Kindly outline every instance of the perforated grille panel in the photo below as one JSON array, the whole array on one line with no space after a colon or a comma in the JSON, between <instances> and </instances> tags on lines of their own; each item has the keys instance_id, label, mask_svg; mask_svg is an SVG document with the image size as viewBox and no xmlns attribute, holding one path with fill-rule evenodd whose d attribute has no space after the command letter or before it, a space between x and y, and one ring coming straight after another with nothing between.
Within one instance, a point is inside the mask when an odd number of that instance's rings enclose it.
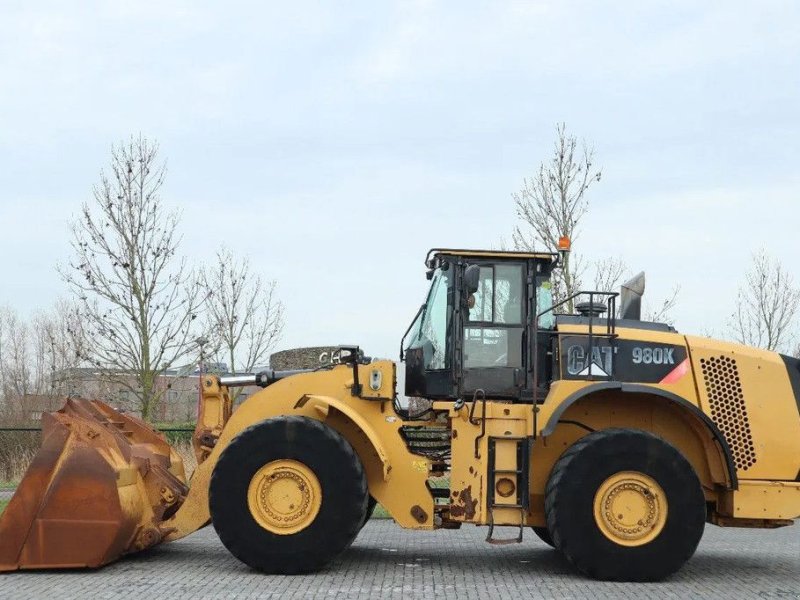
<instances>
[{"instance_id":1,"label":"perforated grille panel","mask_svg":"<svg viewBox=\"0 0 800 600\"><path fill-rule=\"evenodd\" d=\"M756 463L756 455L736 360L726 356L720 356L700 360L705 385L710 404L712 418L723 434L730 447L737 469L745 471Z\"/></svg>"}]
</instances>

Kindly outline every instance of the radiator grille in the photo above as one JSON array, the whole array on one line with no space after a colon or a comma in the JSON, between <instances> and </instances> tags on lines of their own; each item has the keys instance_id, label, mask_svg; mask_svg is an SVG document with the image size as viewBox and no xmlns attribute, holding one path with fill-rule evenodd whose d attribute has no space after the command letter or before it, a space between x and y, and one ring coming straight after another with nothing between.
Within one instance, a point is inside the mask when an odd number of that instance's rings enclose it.
<instances>
[{"instance_id":1,"label":"radiator grille","mask_svg":"<svg viewBox=\"0 0 800 600\"><path fill-rule=\"evenodd\" d=\"M449 427L409 426L402 426L400 429L400 435L404 440L410 452L439 460L445 460L450 457L451 445L451 433Z\"/></svg>"},{"instance_id":2,"label":"radiator grille","mask_svg":"<svg viewBox=\"0 0 800 600\"><path fill-rule=\"evenodd\" d=\"M730 447L737 470L745 471L756 463L756 455L736 360L726 356L719 356L700 360L705 385L710 404L712 418L723 434Z\"/></svg>"}]
</instances>

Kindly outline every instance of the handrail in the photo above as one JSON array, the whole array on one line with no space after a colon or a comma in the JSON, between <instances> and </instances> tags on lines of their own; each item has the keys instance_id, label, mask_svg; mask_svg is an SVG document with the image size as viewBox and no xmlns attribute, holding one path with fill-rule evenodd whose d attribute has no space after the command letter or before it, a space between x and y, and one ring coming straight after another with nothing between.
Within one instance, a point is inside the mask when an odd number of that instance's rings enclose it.
<instances>
[{"instance_id":1,"label":"handrail","mask_svg":"<svg viewBox=\"0 0 800 600\"><path fill-rule=\"evenodd\" d=\"M474 391L472 403L470 408L468 422L473 425L477 425L478 423L474 416L475 407L478 401L478 395L481 394L482 404L481 427L481 432L475 439L474 455L476 459L480 458L479 448L480 440L486 435L486 395L484 390L479 388Z\"/></svg>"},{"instance_id":2,"label":"handrail","mask_svg":"<svg viewBox=\"0 0 800 600\"><path fill-rule=\"evenodd\" d=\"M539 313L536 312L533 329L534 335L532 360L533 364L533 409L535 413L538 402L539 364L538 355L539 335L540 331L539 324L541 317L551 312L555 315L554 310L579 297L588 295L590 304L594 304L595 296L608 297L606 302L608 313L606 320L606 334L598 334L594 333L594 319L600 317L595 317L591 312L588 316L589 322L589 374L591 378L593 342L595 337L614 339L616 335L616 299L620 292L582 291L578 291ZM537 302L536 296L533 302ZM553 334L558 335L557 331Z\"/></svg>"}]
</instances>

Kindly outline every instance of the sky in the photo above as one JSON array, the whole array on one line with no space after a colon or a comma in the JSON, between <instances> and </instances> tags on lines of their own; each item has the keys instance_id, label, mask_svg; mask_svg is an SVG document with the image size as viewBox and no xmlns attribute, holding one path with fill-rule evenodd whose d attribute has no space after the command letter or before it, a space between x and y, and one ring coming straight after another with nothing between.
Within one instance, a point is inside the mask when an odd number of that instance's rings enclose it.
<instances>
[{"instance_id":1,"label":"sky","mask_svg":"<svg viewBox=\"0 0 800 600\"><path fill-rule=\"evenodd\" d=\"M68 293L55 268L69 259L69 226L109 159L111 144L140 133L158 141L169 168L163 198L182 214L182 252L195 266L211 261L220 243L250 260L255 271L276 282L286 308L285 333L278 347L358 343L371 355L396 358L399 341L428 289L422 262L428 247L498 248L516 224L512 195L551 153L558 121L593 147L603 176L587 193L590 206L574 248L589 258L621 257L633 271L647 271L647 299L663 298L674 285L682 287L673 316L679 331L725 335L725 326L752 253L763 246L799 280L800 176L800 3L795 1L437 2L88 2L4 1L0 5L0 251L3 261L0 302L27 315L47 309Z\"/></svg>"}]
</instances>

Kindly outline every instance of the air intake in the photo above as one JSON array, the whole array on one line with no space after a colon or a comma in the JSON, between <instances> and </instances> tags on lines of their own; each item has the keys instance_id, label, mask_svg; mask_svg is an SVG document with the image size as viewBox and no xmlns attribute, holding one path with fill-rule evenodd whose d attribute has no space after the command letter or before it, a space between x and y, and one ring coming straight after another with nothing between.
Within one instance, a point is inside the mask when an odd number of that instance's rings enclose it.
<instances>
[{"instance_id":1,"label":"air intake","mask_svg":"<svg viewBox=\"0 0 800 600\"><path fill-rule=\"evenodd\" d=\"M725 356L720 356L700 360L705 385L710 404L712 418L726 439L731 450L737 470L745 471L756 463L756 455L740 379L735 359Z\"/></svg>"},{"instance_id":2,"label":"air intake","mask_svg":"<svg viewBox=\"0 0 800 600\"><path fill-rule=\"evenodd\" d=\"M575 309L581 316L588 317L599 317L607 311L607 306L601 303L595 302L587 301L576 304Z\"/></svg>"}]
</instances>

